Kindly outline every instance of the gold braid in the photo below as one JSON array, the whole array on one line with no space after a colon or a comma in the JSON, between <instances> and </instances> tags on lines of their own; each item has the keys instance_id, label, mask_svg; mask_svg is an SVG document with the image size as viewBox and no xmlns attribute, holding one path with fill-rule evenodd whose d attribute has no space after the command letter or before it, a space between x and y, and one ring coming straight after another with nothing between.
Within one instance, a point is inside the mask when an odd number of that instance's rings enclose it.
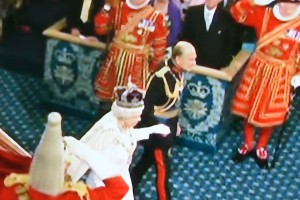
<instances>
[{"instance_id":1,"label":"gold braid","mask_svg":"<svg viewBox=\"0 0 300 200\"><path fill-rule=\"evenodd\" d=\"M7 187L11 187L17 184L16 192L19 200L30 200L28 193L28 190L30 186L29 183L29 175L27 174L19 174L13 173L6 177L4 181L4 185ZM82 200L90 200L89 192L88 189L88 185L81 181L75 183L71 181L65 181L64 186L65 192L70 191L76 192L80 198Z\"/></svg>"}]
</instances>

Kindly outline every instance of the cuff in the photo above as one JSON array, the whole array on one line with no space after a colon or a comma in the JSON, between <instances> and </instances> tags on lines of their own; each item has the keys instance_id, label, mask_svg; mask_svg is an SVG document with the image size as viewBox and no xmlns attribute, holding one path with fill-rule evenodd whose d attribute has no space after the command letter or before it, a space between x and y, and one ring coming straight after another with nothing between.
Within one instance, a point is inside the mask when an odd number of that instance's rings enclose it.
<instances>
[{"instance_id":1,"label":"cuff","mask_svg":"<svg viewBox=\"0 0 300 200\"><path fill-rule=\"evenodd\" d=\"M293 76L293 77L291 81L291 85L295 88L299 87L300 85L300 75L297 75Z\"/></svg>"}]
</instances>

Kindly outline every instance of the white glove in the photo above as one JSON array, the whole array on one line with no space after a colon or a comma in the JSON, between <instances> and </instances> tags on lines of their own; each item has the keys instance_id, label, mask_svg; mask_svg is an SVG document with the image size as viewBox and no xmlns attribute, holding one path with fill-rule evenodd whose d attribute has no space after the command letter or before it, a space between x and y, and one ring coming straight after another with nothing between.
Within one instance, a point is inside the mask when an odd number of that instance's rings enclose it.
<instances>
[{"instance_id":1,"label":"white glove","mask_svg":"<svg viewBox=\"0 0 300 200\"><path fill-rule=\"evenodd\" d=\"M295 88L299 87L300 85L300 75L297 75L293 76L293 77L291 81L291 85Z\"/></svg>"},{"instance_id":2,"label":"white glove","mask_svg":"<svg viewBox=\"0 0 300 200\"><path fill-rule=\"evenodd\" d=\"M118 167L105 157L99 152L96 151L86 144L74 138L74 137L67 136L63 138L65 143L66 143L68 148L70 149L71 153L75 154L79 159L87 163L96 175L102 180L112 177L120 175L120 171Z\"/></svg>"},{"instance_id":3,"label":"white glove","mask_svg":"<svg viewBox=\"0 0 300 200\"><path fill-rule=\"evenodd\" d=\"M154 133L161 134L163 135L167 135L171 133L169 132L171 132L169 127L163 124L157 124L159 125L154 125L150 127L153 134Z\"/></svg>"},{"instance_id":4,"label":"white glove","mask_svg":"<svg viewBox=\"0 0 300 200\"><path fill-rule=\"evenodd\" d=\"M154 125L149 127L143 128L141 128L133 129L132 132L136 141L145 140L145 139L149 139L149 135L155 133L161 134L165 136L169 134L170 132L170 130L168 126L161 124L157 125Z\"/></svg>"},{"instance_id":5,"label":"white glove","mask_svg":"<svg viewBox=\"0 0 300 200\"><path fill-rule=\"evenodd\" d=\"M276 0L254 0L254 4L258 5L263 6L267 5Z\"/></svg>"}]
</instances>

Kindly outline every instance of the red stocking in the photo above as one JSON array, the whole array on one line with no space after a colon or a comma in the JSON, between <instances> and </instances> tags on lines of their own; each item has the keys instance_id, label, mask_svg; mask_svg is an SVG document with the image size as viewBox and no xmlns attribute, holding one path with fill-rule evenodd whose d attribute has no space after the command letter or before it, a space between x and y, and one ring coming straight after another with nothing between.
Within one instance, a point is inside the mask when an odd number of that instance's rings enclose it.
<instances>
[{"instance_id":1,"label":"red stocking","mask_svg":"<svg viewBox=\"0 0 300 200\"><path fill-rule=\"evenodd\" d=\"M254 145L255 135L255 127L249 123L247 122L245 122L244 129L244 142L251 150L253 146Z\"/></svg>"},{"instance_id":2,"label":"red stocking","mask_svg":"<svg viewBox=\"0 0 300 200\"><path fill-rule=\"evenodd\" d=\"M266 128L262 128L259 136L257 147L257 149L263 148L265 149L268 144L270 138L272 134L274 128L272 127L264 127Z\"/></svg>"}]
</instances>

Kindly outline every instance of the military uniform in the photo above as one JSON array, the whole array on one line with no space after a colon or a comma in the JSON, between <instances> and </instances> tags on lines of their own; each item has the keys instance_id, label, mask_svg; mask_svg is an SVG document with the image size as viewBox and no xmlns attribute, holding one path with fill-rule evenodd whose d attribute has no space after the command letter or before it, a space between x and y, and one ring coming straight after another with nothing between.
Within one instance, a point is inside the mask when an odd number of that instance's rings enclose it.
<instances>
[{"instance_id":1,"label":"military uniform","mask_svg":"<svg viewBox=\"0 0 300 200\"><path fill-rule=\"evenodd\" d=\"M178 111L175 107L175 105L179 100L183 87L183 74L176 72L173 68L174 64L170 59L161 64L159 69L151 75L149 80L146 95L144 101L145 107L142 114L140 123L137 125L140 127L145 127L160 123L162 122L170 127L171 132L172 133L165 137L156 134L150 136L149 140L140 143L144 148L142 157L136 165L131 171L131 176L134 189L142 178L142 177L151 165L155 163L157 175L156 180L157 195L159 200L169 199L170 196L168 188L168 150L173 146L176 134L178 117L177 118Z\"/></svg>"},{"instance_id":2,"label":"military uniform","mask_svg":"<svg viewBox=\"0 0 300 200\"><path fill-rule=\"evenodd\" d=\"M273 7L256 5L247 0L241 0L234 5L231 10L233 16L235 20L245 25L253 27L256 31L258 41L256 48L247 65L233 101L232 112L245 118L244 133L245 131L244 142L242 147L238 149L238 154L232 159L236 162L240 162L250 155L256 149L255 159L260 167L265 168L269 167L267 161L269 156L266 147L273 132L274 127L282 124L286 121L289 108L291 102L292 90L291 80L295 75L300 74L299 62L300 54L300 20L299 11L288 17L284 17L280 14L279 7L277 3ZM255 128L260 127L260 131L257 143L255 145ZM292 0L289 2L299 3L298 1Z\"/></svg>"},{"instance_id":3,"label":"military uniform","mask_svg":"<svg viewBox=\"0 0 300 200\"><path fill-rule=\"evenodd\" d=\"M246 69L234 99L232 111L236 114L241 116L247 118L248 122L259 127L267 127L281 124L285 121L291 98L291 80L293 76L300 73L299 64L297 60L300 54L300 42L299 38L300 26L300 15L292 20L283 23L274 16L271 8L260 6L254 6L248 1L240 1L232 8L233 17L244 24L255 28L257 33L258 43L256 50L249 63ZM256 20L260 18L264 20ZM297 38L298 31L298 40Z\"/></svg>"},{"instance_id":4,"label":"military uniform","mask_svg":"<svg viewBox=\"0 0 300 200\"><path fill-rule=\"evenodd\" d=\"M113 27L114 32L114 36L109 47L109 52L105 62L100 71L97 77L96 83L97 93L100 99L109 100L113 100L114 96L113 90L116 85L120 86L127 85L128 77L131 76L131 81L141 89L146 89L146 81L149 75L149 72L154 72L160 62L165 59L167 42L168 29L164 21L164 17L160 12L155 10L152 6L148 5L139 9L133 9L128 6L126 2L122 2L117 6L112 8L109 14L109 21ZM104 26L100 25L103 21L102 13L101 11L95 19L96 27L96 32L103 33Z\"/></svg>"}]
</instances>

